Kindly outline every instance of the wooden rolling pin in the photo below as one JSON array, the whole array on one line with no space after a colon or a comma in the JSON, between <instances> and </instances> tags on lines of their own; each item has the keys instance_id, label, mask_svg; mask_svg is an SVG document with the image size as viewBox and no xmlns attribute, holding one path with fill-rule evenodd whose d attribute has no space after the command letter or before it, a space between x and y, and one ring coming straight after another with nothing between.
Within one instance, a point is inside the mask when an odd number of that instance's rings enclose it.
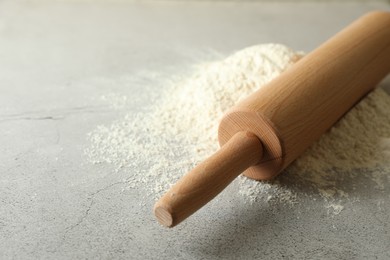
<instances>
[{"instance_id":1,"label":"wooden rolling pin","mask_svg":"<svg viewBox=\"0 0 390 260\"><path fill-rule=\"evenodd\" d=\"M267 180L272 179L300 155L363 97L377 85L390 71L390 13L377 11L366 14L307 55L279 76L228 111L220 123L218 135L221 149L184 176L157 202L154 208L155 215L161 224L168 227L173 227L195 212L218 194L243 171L245 176L258 180Z\"/></svg>"}]
</instances>

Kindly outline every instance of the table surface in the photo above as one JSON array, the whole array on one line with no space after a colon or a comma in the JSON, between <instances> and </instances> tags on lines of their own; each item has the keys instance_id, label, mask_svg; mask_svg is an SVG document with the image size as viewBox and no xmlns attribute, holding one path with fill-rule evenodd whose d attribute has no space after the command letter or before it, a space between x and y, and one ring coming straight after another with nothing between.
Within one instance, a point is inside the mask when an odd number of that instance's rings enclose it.
<instances>
[{"instance_id":1,"label":"table surface","mask_svg":"<svg viewBox=\"0 0 390 260\"><path fill-rule=\"evenodd\" d=\"M213 203L175 229L165 229L158 225L151 212L154 201L143 201L142 189L126 189L125 179L130 173L126 171L115 172L109 164L92 165L85 160L82 152L89 145L85 135L101 124L108 125L128 112L150 105L149 91L137 85L105 84L93 84L95 78L116 83L116 79L145 71L164 71L174 74L176 69L187 66L199 59L198 54L210 50L225 54L255 44L271 42L283 43L295 49L309 51L363 13L375 9L390 10L390 4L383 2L311 3L307 2L278 4L274 3L198 2L183 3L177 2L127 2L49 1L0 1L0 125L0 259L7 259L165 259L250 259L254 258L271 259L279 258L316 259L390 259L390 191L379 194L368 188L360 201L348 206L338 215L329 215L322 206L308 198L293 208L260 204L243 204L233 198L234 188L223 194L218 203ZM110 93L126 95L132 100L125 111L114 109L98 97ZM381 208L377 207L377 201L382 201Z\"/></svg>"}]
</instances>

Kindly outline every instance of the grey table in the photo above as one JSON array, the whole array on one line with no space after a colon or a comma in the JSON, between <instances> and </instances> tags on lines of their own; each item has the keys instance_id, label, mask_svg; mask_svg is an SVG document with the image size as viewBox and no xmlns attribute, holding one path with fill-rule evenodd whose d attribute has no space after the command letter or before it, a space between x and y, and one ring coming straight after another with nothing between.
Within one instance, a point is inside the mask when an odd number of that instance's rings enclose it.
<instances>
[{"instance_id":1,"label":"grey table","mask_svg":"<svg viewBox=\"0 0 390 260\"><path fill-rule=\"evenodd\" d=\"M142 190L127 189L124 180L129 173L125 171L115 173L109 165L91 165L84 160L83 151L88 145L86 134L100 124L108 125L126 112L147 106L150 99L146 90L139 86L123 86L119 84L97 85L92 83L94 78L114 79L144 71L165 71L173 74L177 68L188 66L199 58L196 54L208 49L227 54L250 45L268 42L279 42L300 50L309 51L363 13L373 9L390 9L390 4L383 2L311 3L307 2L279 4L275 3L197 2L186 3L172 2L144 2L62 1L0 1L0 232L0 259L7 259L242 259L277 259L281 258L314 259L390 259L389 193L381 200L385 200L381 210L375 205L377 196L368 189L362 201L345 209L338 215L330 216L313 201L309 200L292 208L242 204L232 199L229 192L224 193L219 203L212 203L174 230L164 229L157 224L150 212L154 201L138 202L143 200ZM113 92L128 95L133 100L126 111L118 111L95 98Z\"/></svg>"}]
</instances>

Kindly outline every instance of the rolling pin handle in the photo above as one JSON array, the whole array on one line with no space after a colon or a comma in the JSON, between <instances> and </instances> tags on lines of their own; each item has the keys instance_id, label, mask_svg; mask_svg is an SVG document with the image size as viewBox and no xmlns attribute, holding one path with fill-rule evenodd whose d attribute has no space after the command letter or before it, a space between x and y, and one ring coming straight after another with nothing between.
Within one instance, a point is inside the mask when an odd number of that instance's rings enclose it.
<instances>
[{"instance_id":1,"label":"rolling pin handle","mask_svg":"<svg viewBox=\"0 0 390 260\"><path fill-rule=\"evenodd\" d=\"M199 209L216 196L227 186L241 173L249 167L255 165L260 162L263 154L262 144L258 137L252 133L247 131L242 131L237 133L219 150L184 176L157 202L154 208L154 213L158 221L163 225L169 227L173 227L188 217Z\"/></svg>"}]
</instances>

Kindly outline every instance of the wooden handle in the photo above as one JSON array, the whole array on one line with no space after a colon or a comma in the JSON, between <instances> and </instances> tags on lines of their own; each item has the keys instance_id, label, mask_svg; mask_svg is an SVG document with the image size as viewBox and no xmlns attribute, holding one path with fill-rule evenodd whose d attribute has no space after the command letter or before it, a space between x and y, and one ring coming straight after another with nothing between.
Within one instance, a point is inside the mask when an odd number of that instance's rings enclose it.
<instances>
[{"instance_id":1,"label":"wooden handle","mask_svg":"<svg viewBox=\"0 0 390 260\"><path fill-rule=\"evenodd\" d=\"M188 217L216 196L242 172L249 167L258 163L261 159L263 150L260 140L252 133L246 131L242 131L235 134L219 151L197 166L178 181L156 204L154 208L155 215L161 224L168 227L173 227Z\"/></svg>"}]
</instances>

